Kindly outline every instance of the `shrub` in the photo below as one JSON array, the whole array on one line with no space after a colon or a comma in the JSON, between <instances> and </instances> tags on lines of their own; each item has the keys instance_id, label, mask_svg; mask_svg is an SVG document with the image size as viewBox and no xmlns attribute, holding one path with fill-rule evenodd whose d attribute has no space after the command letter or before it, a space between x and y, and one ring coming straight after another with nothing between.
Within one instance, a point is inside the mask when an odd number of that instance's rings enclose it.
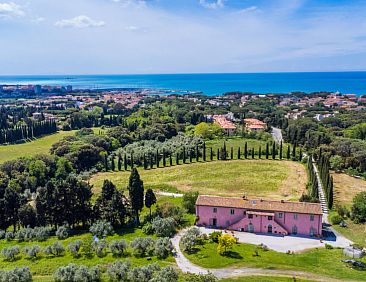
<instances>
[{"instance_id":1,"label":"shrub","mask_svg":"<svg viewBox=\"0 0 366 282\"><path fill-rule=\"evenodd\" d=\"M107 273L108 276L110 281L114 282L123 281L128 281L129 271L130 271L131 263L128 261L122 262L118 261L114 263L108 268Z\"/></svg>"},{"instance_id":2,"label":"shrub","mask_svg":"<svg viewBox=\"0 0 366 282\"><path fill-rule=\"evenodd\" d=\"M8 271L4 271L0 270L0 281L3 282L31 282L32 280L32 275L29 269L30 268L24 267L20 268L16 268L12 270Z\"/></svg>"},{"instance_id":3,"label":"shrub","mask_svg":"<svg viewBox=\"0 0 366 282\"><path fill-rule=\"evenodd\" d=\"M219 237L219 241L217 249L219 254L221 255L225 255L227 251L231 249L236 243L236 239L232 236L228 234L225 234Z\"/></svg>"},{"instance_id":4,"label":"shrub","mask_svg":"<svg viewBox=\"0 0 366 282\"><path fill-rule=\"evenodd\" d=\"M178 281L179 277L179 273L172 267L170 266L168 266L163 268L159 271L154 279L150 280L150 282L174 282Z\"/></svg>"},{"instance_id":5,"label":"shrub","mask_svg":"<svg viewBox=\"0 0 366 282\"><path fill-rule=\"evenodd\" d=\"M94 235L101 237L106 236L113 235L114 231L112 226L111 223L103 220L99 221L98 221L91 226L90 228L90 232Z\"/></svg>"},{"instance_id":6,"label":"shrub","mask_svg":"<svg viewBox=\"0 0 366 282\"><path fill-rule=\"evenodd\" d=\"M182 208L171 203L167 202L168 203L163 203L162 205L158 205L156 211L157 216L164 219L169 218L173 218L176 224L179 225L183 224L184 222L184 212Z\"/></svg>"},{"instance_id":7,"label":"shrub","mask_svg":"<svg viewBox=\"0 0 366 282\"><path fill-rule=\"evenodd\" d=\"M131 243L131 247L133 248L133 252L135 256L139 257L143 257L147 254L150 255L153 253L154 249L154 240L150 238L146 238L136 237Z\"/></svg>"},{"instance_id":8,"label":"shrub","mask_svg":"<svg viewBox=\"0 0 366 282\"><path fill-rule=\"evenodd\" d=\"M184 280L186 282L217 282L218 280L212 273L204 274L197 274L187 273Z\"/></svg>"},{"instance_id":9,"label":"shrub","mask_svg":"<svg viewBox=\"0 0 366 282\"><path fill-rule=\"evenodd\" d=\"M342 217L344 218L345 217L349 217L350 215L350 211L344 206L340 205L336 205L335 210L336 208L337 213Z\"/></svg>"},{"instance_id":10,"label":"shrub","mask_svg":"<svg viewBox=\"0 0 366 282\"><path fill-rule=\"evenodd\" d=\"M194 249L197 244L198 244L199 240L198 240L201 235L201 234L198 228L192 227L194 228L190 228L182 237L180 243L182 244L183 248L183 250L189 253L191 253Z\"/></svg>"},{"instance_id":11,"label":"shrub","mask_svg":"<svg viewBox=\"0 0 366 282\"><path fill-rule=\"evenodd\" d=\"M360 223L365 223L366 221L366 192L361 192L355 196L353 200L352 213L352 219L355 223L359 224Z\"/></svg>"},{"instance_id":12,"label":"shrub","mask_svg":"<svg viewBox=\"0 0 366 282\"><path fill-rule=\"evenodd\" d=\"M173 246L169 238L165 237L166 238L158 238L155 242L154 254L160 259L164 259L171 255L173 250Z\"/></svg>"},{"instance_id":13,"label":"shrub","mask_svg":"<svg viewBox=\"0 0 366 282\"><path fill-rule=\"evenodd\" d=\"M152 235L154 232L153 228L151 223L147 223L143 226L142 230L144 234L148 235Z\"/></svg>"},{"instance_id":14,"label":"shrub","mask_svg":"<svg viewBox=\"0 0 366 282\"><path fill-rule=\"evenodd\" d=\"M68 230L66 226L62 226L58 227L58 228L56 232L56 236L57 236L59 240L64 240L68 238L69 236Z\"/></svg>"},{"instance_id":15,"label":"shrub","mask_svg":"<svg viewBox=\"0 0 366 282\"><path fill-rule=\"evenodd\" d=\"M52 255L56 257L62 256L64 254L65 250L64 246L59 242L57 241L51 245L47 246L44 250L43 252L47 255Z\"/></svg>"},{"instance_id":16,"label":"shrub","mask_svg":"<svg viewBox=\"0 0 366 282\"><path fill-rule=\"evenodd\" d=\"M15 257L20 254L20 250L18 246L14 246L10 247L2 249L1 253L5 260L8 261L13 261L17 258Z\"/></svg>"},{"instance_id":17,"label":"shrub","mask_svg":"<svg viewBox=\"0 0 366 282\"><path fill-rule=\"evenodd\" d=\"M84 255L86 257L91 258L93 255L93 242L94 242L91 237L86 240L84 240L81 246L81 251Z\"/></svg>"},{"instance_id":18,"label":"shrub","mask_svg":"<svg viewBox=\"0 0 366 282\"><path fill-rule=\"evenodd\" d=\"M127 249L128 245L125 240L121 239L123 240L115 240L110 243L110 249L113 255L119 257L125 254L125 253Z\"/></svg>"},{"instance_id":19,"label":"shrub","mask_svg":"<svg viewBox=\"0 0 366 282\"><path fill-rule=\"evenodd\" d=\"M219 239L220 236L221 238L222 232L218 231L214 231L216 232L211 232L213 233L209 234L209 238L211 242L218 243Z\"/></svg>"},{"instance_id":20,"label":"shrub","mask_svg":"<svg viewBox=\"0 0 366 282\"><path fill-rule=\"evenodd\" d=\"M93 249L99 258L100 257L105 257L106 253L106 248L107 250L108 245L107 241L103 240L99 240L101 241L94 241L92 245Z\"/></svg>"},{"instance_id":21,"label":"shrub","mask_svg":"<svg viewBox=\"0 0 366 282\"><path fill-rule=\"evenodd\" d=\"M36 259L38 254L41 252L41 247L37 245L32 245L34 246L26 246L23 250L24 254L30 258L31 259Z\"/></svg>"},{"instance_id":22,"label":"shrub","mask_svg":"<svg viewBox=\"0 0 366 282\"><path fill-rule=\"evenodd\" d=\"M167 218L155 218L152 223L152 227L157 236L162 237L172 237L176 232L175 220L173 218L169 217Z\"/></svg>"},{"instance_id":23,"label":"shrub","mask_svg":"<svg viewBox=\"0 0 366 282\"><path fill-rule=\"evenodd\" d=\"M0 240L5 239L5 235L7 233L3 230L0 230Z\"/></svg>"},{"instance_id":24,"label":"shrub","mask_svg":"<svg viewBox=\"0 0 366 282\"><path fill-rule=\"evenodd\" d=\"M155 272L160 270L160 266L158 264L154 263L147 266L137 267L133 268L130 272L129 278L131 282L148 282L153 279L153 276Z\"/></svg>"},{"instance_id":25,"label":"shrub","mask_svg":"<svg viewBox=\"0 0 366 282\"><path fill-rule=\"evenodd\" d=\"M182 205L188 212L193 214L196 212L195 207L196 202L199 195L199 193L197 192L189 192L185 194L184 193Z\"/></svg>"},{"instance_id":26,"label":"shrub","mask_svg":"<svg viewBox=\"0 0 366 282\"><path fill-rule=\"evenodd\" d=\"M14 240L15 238L15 236L13 232L7 232L5 235L5 239L8 241Z\"/></svg>"},{"instance_id":27,"label":"shrub","mask_svg":"<svg viewBox=\"0 0 366 282\"><path fill-rule=\"evenodd\" d=\"M333 246L329 244L325 244L325 248L328 249L334 249L334 247Z\"/></svg>"},{"instance_id":28,"label":"shrub","mask_svg":"<svg viewBox=\"0 0 366 282\"><path fill-rule=\"evenodd\" d=\"M68 281L77 282L94 282L101 281L101 275L98 267L93 267L89 268L85 266L82 265L78 266L74 264L69 264L69 265L58 268L54 274L54 280L57 282L64 282Z\"/></svg>"},{"instance_id":29,"label":"shrub","mask_svg":"<svg viewBox=\"0 0 366 282\"><path fill-rule=\"evenodd\" d=\"M44 241L50 237L50 228L44 227L36 227L34 228L26 228L20 229L17 233L16 231L15 237L18 241L22 242L23 241L37 241L39 242Z\"/></svg>"},{"instance_id":30,"label":"shrub","mask_svg":"<svg viewBox=\"0 0 366 282\"><path fill-rule=\"evenodd\" d=\"M331 216L330 219L331 223L335 225L339 225L343 220L343 219L339 214L335 214Z\"/></svg>"},{"instance_id":31,"label":"shrub","mask_svg":"<svg viewBox=\"0 0 366 282\"><path fill-rule=\"evenodd\" d=\"M80 253L79 252L81 248L83 242L80 240L76 240L76 241L69 243L68 248L69 251L74 258L76 258L80 256Z\"/></svg>"}]
</instances>

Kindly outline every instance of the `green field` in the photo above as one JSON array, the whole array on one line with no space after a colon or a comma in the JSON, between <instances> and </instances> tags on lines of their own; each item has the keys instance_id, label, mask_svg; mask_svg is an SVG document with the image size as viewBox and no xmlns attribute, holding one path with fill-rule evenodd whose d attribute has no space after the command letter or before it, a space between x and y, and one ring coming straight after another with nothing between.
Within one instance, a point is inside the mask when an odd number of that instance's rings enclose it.
<instances>
[{"instance_id":1,"label":"green field","mask_svg":"<svg viewBox=\"0 0 366 282\"><path fill-rule=\"evenodd\" d=\"M32 141L19 144L3 145L0 146L0 163L18 158L27 156L27 157L36 155L37 154L49 154L49 151L52 145L60 140L64 137L74 135L76 131L60 131L60 132L50 135L39 138Z\"/></svg>"},{"instance_id":2,"label":"green field","mask_svg":"<svg viewBox=\"0 0 366 282\"><path fill-rule=\"evenodd\" d=\"M175 264L173 256L163 260L159 260L154 255L150 258L136 258L131 253L132 249L129 249L126 257L118 258L114 257L109 251L105 257L100 258L95 255L91 258L87 258L83 256L79 258L73 258L67 250L65 255L60 257L47 257L41 253L36 260L27 259L22 253L16 261L12 262L5 261L0 256L0 269L7 270L17 267L28 266L33 274L36 278L34 281L53 281L50 277L57 268L72 263L81 264L91 266L100 265L102 268L107 265L117 260L121 260L128 259L135 266L145 265L150 263L157 262L163 266ZM135 237L151 237L155 239L155 235L146 235L138 228L134 229L126 229L118 230L115 235L107 237L107 241L110 241L118 239L123 239L130 243ZM57 237L52 237L43 242L23 242L0 240L0 251L4 248L16 245L21 249L26 246L39 245L42 249L46 246L58 241ZM86 232L79 235L72 236L64 240L60 241L63 245L66 248L69 243L77 240L84 240L90 238L91 234ZM158 196L158 204L169 202L178 206L181 204L182 198L175 198L163 196ZM188 225L192 225L195 217L194 215L186 214L185 217ZM149 210L145 207L141 214L141 218L148 214ZM152 210L155 210L156 206L154 206Z\"/></svg>"},{"instance_id":3,"label":"green field","mask_svg":"<svg viewBox=\"0 0 366 282\"><path fill-rule=\"evenodd\" d=\"M269 197L275 199L281 199L298 200L305 188L307 180L306 173L303 165L299 163L288 161L256 160L235 160L231 161L225 161L201 162L156 169L148 170L139 169L140 174L145 186L157 190L180 191L184 192L191 191L198 191L202 194L209 194L231 196L243 196L244 193L253 197ZM100 189L105 179L110 179L119 189L124 189L127 185L130 172L120 171L122 172L111 172L99 173L92 178L90 183L94 185L94 191L97 193Z\"/></svg>"},{"instance_id":4,"label":"green field","mask_svg":"<svg viewBox=\"0 0 366 282\"><path fill-rule=\"evenodd\" d=\"M207 243L199 247L197 252L189 255L185 254L190 261L195 264L205 268L243 267L248 267L268 269L293 270L302 271L335 278L342 280L355 280L366 281L366 271L360 271L352 269L346 266L341 260L345 258L342 253L342 249L334 249L330 250L323 248L315 249L301 253L291 255L272 251L267 251L259 250L259 256L254 256L256 245L242 244L238 244L234 246L229 256L217 256L217 243ZM366 258L361 259L366 263Z\"/></svg>"}]
</instances>

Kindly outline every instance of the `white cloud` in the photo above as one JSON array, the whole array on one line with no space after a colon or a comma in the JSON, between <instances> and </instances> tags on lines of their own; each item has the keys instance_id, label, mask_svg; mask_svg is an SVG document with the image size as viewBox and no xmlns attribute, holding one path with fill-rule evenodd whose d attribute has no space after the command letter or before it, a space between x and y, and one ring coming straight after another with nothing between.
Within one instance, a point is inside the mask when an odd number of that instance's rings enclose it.
<instances>
[{"instance_id":1,"label":"white cloud","mask_svg":"<svg viewBox=\"0 0 366 282\"><path fill-rule=\"evenodd\" d=\"M0 19L2 18L4 19L17 17L21 17L25 15L25 13L20 5L17 4L13 2L7 2L3 3L0 3Z\"/></svg>"},{"instance_id":2,"label":"white cloud","mask_svg":"<svg viewBox=\"0 0 366 282\"><path fill-rule=\"evenodd\" d=\"M65 19L55 22L55 26L63 28L68 28L66 27L75 28L86 28L97 27L101 27L105 26L105 22L103 21L98 21L94 20L89 17L84 15L81 15L71 19Z\"/></svg>"},{"instance_id":3,"label":"white cloud","mask_svg":"<svg viewBox=\"0 0 366 282\"><path fill-rule=\"evenodd\" d=\"M251 6L240 10L239 13L246 13L251 12L258 11L258 7L256 6Z\"/></svg>"},{"instance_id":4,"label":"white cloud","mask_svg":"<svg viewBox=\"0 0 366 282\"><path fill-rule=\"evenodd\" d=\"M216 9L223 8L224 6L224 0L214 0L216 1L208 0L199 0L200 5L206 8L211 9Z\"/></svg>"}]
</instances>

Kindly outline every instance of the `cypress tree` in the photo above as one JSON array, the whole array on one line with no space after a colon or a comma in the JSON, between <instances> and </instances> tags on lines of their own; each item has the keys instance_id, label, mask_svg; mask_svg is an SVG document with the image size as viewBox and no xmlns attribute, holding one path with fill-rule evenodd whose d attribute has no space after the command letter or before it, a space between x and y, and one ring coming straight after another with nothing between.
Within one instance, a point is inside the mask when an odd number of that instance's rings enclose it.
<instances>
[{"instance_id":1,"label":"cypress tree","mask_svg":"<svg viewBox=\"0 0 366 282\"><path fill-rule=\"evenodd\" d=\"M134 168L134 159L133 152L131 152L130 160L131 162L131 169Z\"/></svg>"},{"instance_id":2,"label":"cypress tree","mask_svg":"<svg viewBox=\"0 0 366 282\"><path fill-rule=\"evenodd\" d=\"M203 146L203 161L206 162L206 145L204 141Z\"/></svg>"},{"instance_id":3,"label":"cypress tree","mask_svg":"<svg viewBox=\"0 0 366 282\"><path fill-rule=\"evenodd\" d=\"M220 152L218 148L217 151L217 160L220 160Z\"/></svg>"},{"instance_id":4,"label":"cypress tree","mask_svg":"<svg viewBox=\"0 0 366 282\"><path fill-rule=\"evenodd\" d=\"M183 148L183 162L185 165L186 161L186 150L184 146Z\"/></svg>"},{"instance_id":5,"label":"cypress tree","mask_svg":"<svg viewBox=\"0 0 366 282\"><path fill-rule=\"evenodd\" d=\"M210 151L210 160L213 161L213 150L211 146Z\"/></svg>"},{"instance_id":6,"label":"cypress tree","mask_svg":"<svg viewBox=\"0 0 366 282\"><path fill-rule=\"evenodd\" d=\"M145 170L148 168L146 156L145 152L143 156L143 166Z\"/></svg>"},{"instance_id":7,"label":"cypress tree","mask_svg":"<svg viewBox=\"0 0 366 282\"><path fill-rule=\"evenodd\" d=\"M302 161L302 156L303 158L302 153L302 147L300 147L299 160L300 161Z\"/></svg>"},{"instance_id":8,"label":"cypress tree","mask_svg":"<svg viewBox=\"0 0 366 282\"><path fill-rule=\"evenodd\" d=\"M176 153L176 165L179 165L179 153Z\"/></svg>"},{"instance_id":9,"label":"cypress tree","mask_svg":"<svg viewBox=\"0 0 366 282\"><path fill-rule=\"evenodd\" d=\"M111 157L111 167L112 171L115 171L115 158L113 154Z\"/></svg>"},{"instance_id":10,"label":"cypress tree","mask_svg":"<svg viewBox=\"0 0 366 282\"><path fill-rule=\"evenodd\" d=\"M238 148L237 155L237 159L240 160L241 158L240 145Z\"/></svg>"},{"instance_id":11,"label":"cypress tree","mask_svg":"<svg viewBox=\"0 0 366 282\"><path fill-rule=\"evenodd\" d=\"M233 156L234 158L233 154L234 156L233 147L231 147L230 157L232 161L233 160Z\"/></svg>"},{"instance_id":12,"label":"cypress tree","mask_svg":"<svg viewBox=\"0 0 366 282\"><path fill-rule=\"evenodd\" d=\"M274 160L276 157L276 147L275 142L273 142L272 147L272 159Z\"/></svg>"},{"instance_id":13,"label":"cypress tree","mask_svg":"<svg viewBox=\"0 0 366 282\"><path fill-rule=\"evenodd\" d=\"M192 163L193 157L193 152L194 151L190 150L189 155L189 162Z\"/></svg>"},{"instance_id":14,"label":"cypress tree","mask_svg":"<svg viewBox=\"0 0 366 282\"><path fill-rule=\"evenodd\" d=\"M266 143L266 159L269 159L269 145L270 144Z\"/></svg>"},{"instance_id":15,"label":"cypress tree","mask_svg":"<svg viewBox=\"0 0 366 282\"><path fill-rule=\"evenodd\" d=\"M163 167L166 167L166 159L165 150L163 150Z\"/></svg>"},{"instance_id":16,"label":"cypress tree","mask_svg":"<svg viewBox=\"0 0 366 282\"><path fill-rule=\"evenodd\" d=\"M154 161L155 163L154 157L152 153L150 153L149 157L150 155L150 169L153 169L154 167Z\"/></svg>"},{"instance_id":17,"label":"cypress tree","mask_svg":"<svg viewBox=\"0 0 366 282\"><path fill-rule=\"evenodd\" d=\"M104 155L104 161L105 171L108 171L109 170L108 163L108 156L106 152Z\"/></svg>"},{"instance_id":18,"label":"cypress tree","mask_svg":"<svg viewBox=\"0 0 366 282\"><path fill-rule=\"evenodd\" d=\"M140 224L139 215L144 205L144 187L143 182L140 178L140 176L136 168L132 168L131 175L130 175L128 188L131 207L135 217L135 221L138 226Z\"/></svg>"},{"instance_id":19,"label":"cypress tree","mask_svg":"<svg viewBox=\"0 0 366 282\"><path fill-rule=\"evenodd\" d=\"M124 154L124 163L123 161L124 165L124 170L127 171L127 167L128 169L127 164L127 156L128 155Z\"/></svg>"},{"instance_id":20,"label":"cypress tree","mask_svg":"<svg viewBox=\"0 0 366 282\"><path fill-rule=\"evenodd\" d=\"M333 177L331 177L330 180L328 195L328 208L331 209L332 209L333 205L334 198L332 197L334 197L333 192Z\"/></svg>"},{"instance_id":21,"label":"cypress tree","mask_svg":"<svg viewBox=\"0 0 366 282\"><path fill-rule=\"evenodd\" d=\"M288 145L287 150L287 156L286 157L289 161L290 157L290 152L291 148L290 150L290 145Z\"/></svg>"},{"instance_id":22,"label":"cypress tree","mask_svg":"<svg viewBox=\"0 0 366 282\"><path fill-rule=\"evenodd\" d=\"M199 162L199 147L200 146L196 145L196 162Z\"/></svg>"},{"instance_id":23,"label":"cypress tree","mask_svg":"<svg viewBox=\"0 0 366 282\"><path fill-rule=\"evenodd\" d=\"M253 146L252 151L252 159L256 158L255 157L255 150Z\"/></svg>"},{"instance_id":24,"label":"cypress tree","mask_svg":"<svg viewBox=\"0 0 366 282\"><path fill-rule=\"evenodd\" d=\"M155 162L156 160L156 165L158 169L160 164L159 157L159 152L157 148L156 153L156 157L155 155L156 159Z\"/></svg>"},{"instance_id":25,"label":"cypress tree","mask_svg":"<svg viewBox=\"0 0 366 282\"><path fill-rule=\"evenodd\" d=\"M295 159L296 159L296 142L293 146L292 154L292 158Z\"/></svg>"},{"instance_id":26,"label":"cypress tree","mask_svg":"<svg viewBox=\"0 0 366 282\"><path fill-rule=\"evenodd\" d=\"M280 145L280 153L279 151L280 156L279 157L281 161L283 157L283 144L281 140Z\"/></svg>"},{"instance_id":27,"label":"cypress tree","mask_svg":"<svg viewBox=\"0 0 366 282\"><path fill-rule=\"evenodd\" d=\"M121 171L122 167L122 163L121 156L122 155L118 154L118 161L117 165L118 167L118 171Z\"/></svg>"},{"instance_id":28,"label":"cypress tree","mask_svg":"<svg viewBox=\"0 0 366 282\"><path fill-rule=\"evenodd\" d=\"M262 149L260 145L259 150L259 159L261 159L262 155Z\"/></svg>"},{"instance_id":29,"label":"cypress tree","mask_svg":"<svg viewBox=\"0 0 366 282\"><path fill-rule=\"evenodd\" d=\"M172 154L170 152L169 157L169 162L170 166L173 166Z\"/></svg>"},{"instance_id":30,"label":"cypress tree","mask_svg":"<svg viewBox=\"0 0 366 282\"><path fill-rule=\"evenodd\" d=\"M152 189L147 189L147 190L145 194L145 205L148 209L149 207L150 217L150 221L152 221L151 211L151 207L157 203L157 200L155 195Z\"/></svg>"},{"instance_id":31,"label":"cypress tree","mask_svg":"<svg viewBox=\"0 0 366 282\"><path fill-rule=\"evenodd\" d=\"M246 160L248 156L248 146L246 141L245 143L244 152L244 156Z\"/></svg>"}]
</instances>

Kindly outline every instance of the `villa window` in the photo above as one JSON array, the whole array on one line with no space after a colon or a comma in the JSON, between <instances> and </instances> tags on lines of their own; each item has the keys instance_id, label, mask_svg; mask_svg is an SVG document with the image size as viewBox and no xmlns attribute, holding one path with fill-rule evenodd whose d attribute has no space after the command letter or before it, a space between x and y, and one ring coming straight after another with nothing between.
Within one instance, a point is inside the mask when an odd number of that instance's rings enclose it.
<instances>
[{"instance_id":1,"label":"villa window","mask_svg":"<svg viewBox=\"0 0 366 282\"><path fill-rule=\"evenodd\" d=\"M314 221L314 215L312 213L310 216L310 221Z\"/></svg>"},{"instance_id":2,"label":"villa window","mask_svg":"<svg viewBox=\"0 0 366 282\"><path fill-rule=\"evenodd\" d=\"M235 214L235 210L233 209L231 209L230 212L231 215L234 215Z\"/></svg>"},{"instance_id":3,"label":"villa window","mask_svg":"<svg viewBox=\"0 0 366 282\"><path fill-rule=\"evenodd\" d=\"M213 208L213 213L217 213L217 208Z\"/></svg>"},{"instance_id":4,"label":"villa window","mask_svg":"<svg viewBox=\"0 0 366 282\"><path fill-rule=\"evenodd\" d=\"M283 218L283 213L279 213L278 216L279 218Z\"/></svg>"},{"instance_id":5,"label":"villa window","mask_svg":"<svg viewBox=\"0 0 366 282\"><path fill-rule=\"evenodd\" d=\"M294 215L294 219L297 220L298 218L298 214L295 213Z\"/></svg>"},{"instance_id":6,"label":"villa window","mask_svg":"<svg viewBox=\"0 0 366 282\"><path fill-rule=\"evenodd\" d=\"M253 214L249 214L248 217L250 219L252 219L253 218Z\"/></svg>"},{"instance_id":7,"label":"villa window","mask_svg":"<svg viewBox=\"0 0 366 282\"><path fill-rule=\"evenodd\" d=\"M274 218L272 216L268 216L268 220L272 220Z\"/></svg>"}]
</instances>

